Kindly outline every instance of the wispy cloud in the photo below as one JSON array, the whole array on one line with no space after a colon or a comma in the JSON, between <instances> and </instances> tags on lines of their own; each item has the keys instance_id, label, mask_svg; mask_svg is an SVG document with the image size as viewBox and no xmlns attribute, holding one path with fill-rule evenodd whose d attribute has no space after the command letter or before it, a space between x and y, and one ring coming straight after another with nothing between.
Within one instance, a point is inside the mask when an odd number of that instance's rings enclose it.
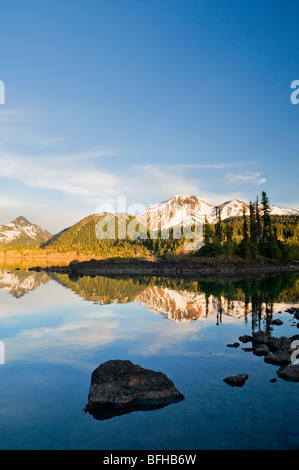
<instances>
[{"instance_id":1,"label":"wispy cloud","mask_svg":"<svg viewBox=\"0 0 299 470\"><path fill-rule=\"evenodd\" d=\"M250 166L254 164L255 163L250 161L248 162L242 162L220 163L202 163L190 164L186 163L182 164L172 164L171 166L172 168L183 169L212 169L219 170L229 168L234 168L239 167ZM165 165L166 167L170 165Z\"/></svg>"},{"instance_id":2,"label":"wispy cloud","mask_svg":"<svg viewBox=\"0 0 299 470\"><path fill-rule=\"evenodd\" d=\"M119 178L111 173L99 169L93 164L85 165L85 161L91 157L95 158L96 154L87 152L80 154L65 155L30 157L9 153L0 156L0 174L2 178L7 178L18 181L28 186L39 188L57 190L65 194L87 197L99 198L115 196L119 193ZM76 160L79 164L74 164Z\"/></svg>"},{"instance_id":3,"label":"wispy cloud","mask_svg":"<svg viewBox=\"0 0 299 470\"><path fill-rule=\"evenodd\" d=\"M227 184L235 184L241 182L248 182L257 185L261 185L265 183L267 181L266 178L262 177L262 173L260 172L254 172L252 173L237 174L227 173L226 176L226 180Z\"/></svg>"}]
</instances>

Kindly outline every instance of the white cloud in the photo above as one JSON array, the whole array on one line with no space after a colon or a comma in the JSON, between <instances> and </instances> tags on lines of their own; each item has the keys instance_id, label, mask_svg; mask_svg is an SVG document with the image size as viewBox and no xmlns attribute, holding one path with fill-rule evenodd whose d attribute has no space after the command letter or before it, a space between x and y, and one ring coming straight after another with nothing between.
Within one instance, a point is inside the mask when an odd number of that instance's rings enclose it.
<instances>
[{"instance_id":1,"label":"white cloud","mask_svg":"<svg viewBox=\"0 0 299 470\"><path fill-rule=\"evenodd\" d=\"M262 173L260 172L255 172L253 173L237 174L227 173L226 178L227 183L230 184L235 184L241 182L248 182L256 185L260 185L265 183L267 181L266 178L262 177Z\"/></svg>"}]
</instances>

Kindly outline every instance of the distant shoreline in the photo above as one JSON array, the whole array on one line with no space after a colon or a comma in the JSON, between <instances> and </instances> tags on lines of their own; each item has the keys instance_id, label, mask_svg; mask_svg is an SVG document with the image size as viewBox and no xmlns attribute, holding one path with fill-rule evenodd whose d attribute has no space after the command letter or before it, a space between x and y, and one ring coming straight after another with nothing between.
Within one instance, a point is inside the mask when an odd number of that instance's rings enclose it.
<instances>
[{"instance_id":1,"label":"distant shoreline","mask_svg":"<svg viewBox=\"0 0 299 470\"><path fill-rule=\"evenodd\" d=\"M99 260L95 259L87 261L74 260L68 266L48 266L44 267L38 266L29 268L30 271L46 271L67 274L73 277L104 275L127 275L131 276L135 275L180 276L198 275L207 276L216 275L214 276L232 277L238 275L272 274L289 273L299 273L299 262L281 262L269 260L251 262L241 261L203 260L193 258L181 260L168 260L151 261L144 259L115 259L111 258Z\"/></svg>"}]
</instances>

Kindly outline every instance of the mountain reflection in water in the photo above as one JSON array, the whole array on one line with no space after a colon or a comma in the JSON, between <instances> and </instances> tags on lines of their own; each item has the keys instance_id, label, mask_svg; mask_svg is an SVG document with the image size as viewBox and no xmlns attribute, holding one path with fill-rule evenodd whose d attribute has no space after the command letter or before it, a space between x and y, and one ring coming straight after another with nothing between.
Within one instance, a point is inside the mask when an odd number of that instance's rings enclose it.
<instances>
[{"instance_id":1,"label":"mountain reflection in water","mask_svg":"<svg viewBox=\"0 0 299 470\"><path fill-rule=\"evenodd\" d=\"M48 282L50 278L46 272L38 272L22 270L11 268L8 270L0 266L0 290L2 289L8 291L13 297L18 298L22 297L27 293L34 290Z\"/></svg>"},{"instance_id":2,"label":"mountain reflection in water","mask_svg":"<svg viewBox=\"0 0 299 470\"><path fill-rule=\"evenodd\" d=\"M252 313L252 321L258 325L260 318L266 318L266 323L272 319L272 314L299 301L299 280L297 275L286 276L258 279L254 278L235 281L223 281L191 280L158 277L122 278L98 276L94 277L86 276L72 281L67 274L51 274L51 277L66 287L72 290L86 300L101 304L137 302L152 312L158 314L162 314L170 320L177 322L190 322L206 317L215 312L217 323L221 323L223 314L236 318L247 317L248 313Z\"/></svg>"},{"instance_id":3,"label":"mountain reflection in water","mask_svg":"<svg viewBox=\"0 0 299 470\"><path fill-rule=\"evenodd\" d=\"M155 314L161 314L170 320L176 322L192 322L216 313L216 322L221 324L223 315L239 318L244 318L247 322L247 315L252 314L251 321L257 326L261 318L266 319L266 325L271 322L272 314L299 301L299 279L297 275L286 275L263 278L252 278L237 280L196 280L159 277L128 277L86 276L73 280L66 274L58 274L21 270L13 267L8 269L3 266L0 269L0 289L6 290L16 298L18 298L50 281L51 279L70 289L84 299L102 305L114 303L122 303L137 302Z\"/></svg>"}]
</instances>

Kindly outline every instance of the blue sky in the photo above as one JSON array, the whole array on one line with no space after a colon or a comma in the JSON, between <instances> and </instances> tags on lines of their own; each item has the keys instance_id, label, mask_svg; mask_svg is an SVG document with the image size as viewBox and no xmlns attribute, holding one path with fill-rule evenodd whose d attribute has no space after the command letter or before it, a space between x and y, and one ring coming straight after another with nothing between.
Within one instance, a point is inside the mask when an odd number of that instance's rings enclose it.
<instances>
[{"instance_id":1,"label":"blue sky","mask_svg":"<svg viewBox=\"0 0 299 470\"><path fill-rule=\"evenodd\" d=\"M235 197L249 202L266 190L272 204L299 209L298 184L299 106L291 103L291 81L299 80L298 1L214 0L40 0L0 0L0 79L5 85L5 104L0 106L0 223L6 223L21 214L54 233L90 214L106 203L117 209L118 196L126 197L128 209L133 203L148 206L177 194L193 194L210 203L217 204Z\"/></svg>"}]
</instances>

